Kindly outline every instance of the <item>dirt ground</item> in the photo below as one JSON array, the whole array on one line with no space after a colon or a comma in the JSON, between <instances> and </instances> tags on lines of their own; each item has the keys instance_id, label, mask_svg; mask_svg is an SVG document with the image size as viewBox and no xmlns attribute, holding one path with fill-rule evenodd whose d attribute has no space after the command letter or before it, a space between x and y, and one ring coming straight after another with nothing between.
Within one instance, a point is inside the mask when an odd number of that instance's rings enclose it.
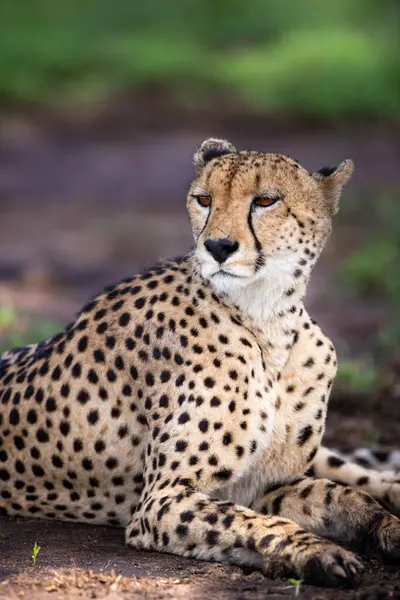
<instances>
[{"instance_id":1,"label":"dirt ground","mask_svg":"<svg viewBox=\"0 0 400 600\"><path fill-rule=\"evenodd\" d=\"M361 197L379 189L399 194L400 135L398 125L347 123L333 127L305 124L276 124L259 120L218 119L202 118L188 122L183 114L172 124L163 120L159 109L148 103L146 113L122 109L101 125L83 115L73 115L70 120L52 121L39 115L0 114L0 304L12 301L20 316L46 317L65 324L88 297L109 283L130 274L160 258L183 253L190 247L191 237L185 212L185 189L192 175L191 154L202 139L211 135L231 138L238 146L281 152L297 157L309 170L353 156L357 167L351 195ZM118 529L0 518L0 598L54 599L97 598L116 600L127 598L244 600L296 598L296 589L286 581L271 581L256 573L246 573L239 569L160 554L137 552L124 546L123 531ZM313 277L307 306L341 351L363 348L386 320L385 307L379 303L350 302L331 290L339 262L365 235L365 229L353 221L349 227L345 218L337 222L336 229ZM392 448L399 444L400 416L400 390L389 386L391 391L378 396L353 396L336 390L331 406L325 442L332 447L346 448L379 444ZM358 590L342 591L300 586L299 597L317 600L400 598L400 574L398 565L382 567L376 560L369 561L361 586ZM41 546L36 568L30 567L34 541Z\"/></svg>"},{"instance_id":2,"label":"dirt ground","mask_svg":"<svg viewBox=\"0 0 400 600\"><path fill-rule=\"evenodd\" d=\"M172 600L206 600L214 598L224 600L260 600L266 597L272 600L297 597L295 586L287 581L266 579L258 572L246 572L238 568L177 557L169 555L138 551L125 547L122 529L37 521L0 519L0 528L5 536L0 541L0 599L10 599L23 598L35 600L47 599L60 600L86 598L95 598L111 600L135 599ZM400 574L397 565L382 566L376 559L366 561L366 570L360 587L355 590L329 590L300 584L299 597L312 600L373 600L387 598L400 599ZM36 567L32 567L32 550L35 540L41 548L38 555Z\"/></svg>"}]
</instances>

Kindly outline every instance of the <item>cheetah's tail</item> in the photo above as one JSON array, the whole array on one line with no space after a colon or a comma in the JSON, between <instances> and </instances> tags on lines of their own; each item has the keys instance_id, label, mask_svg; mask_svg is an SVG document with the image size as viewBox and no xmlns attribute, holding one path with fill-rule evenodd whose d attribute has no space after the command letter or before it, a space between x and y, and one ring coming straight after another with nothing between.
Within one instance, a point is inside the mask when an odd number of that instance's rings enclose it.
<instances>
[{"instance_id":1,"label":"cheetah's tail","mask_svg":"<svg viewBox=\"0 0 400 600\"><path fill-rule=\"evenodd\" d=\"M359 448L352 451L343 451L333 450L344 459L369 469L373 469L380 472L387 471L392 471L396 473L400 472L400 449L390 450L377 448L371 449L363 448Z\"/></svg>"}]
</instances>

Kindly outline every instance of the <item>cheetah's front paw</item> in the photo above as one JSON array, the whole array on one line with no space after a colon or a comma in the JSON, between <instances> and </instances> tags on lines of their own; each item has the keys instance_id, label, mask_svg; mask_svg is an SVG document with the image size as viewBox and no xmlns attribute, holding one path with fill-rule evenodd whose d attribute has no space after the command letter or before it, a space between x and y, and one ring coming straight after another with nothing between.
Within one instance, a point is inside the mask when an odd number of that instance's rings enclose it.
<instances>
[{"instance_id":1,"label":"cheetah's front paw","mask_svg":"<svg viewBox=\"0 0 400 600\"><path fill-rule=\"evenodd\" d=\"M304 577L306 581L313 584L332 587L337 586L355 587L360 582L363 565L359 562L354 554L340 547L329 543L329 547L325 547L308 559L304 567Z\"/></svg>"},{"instance_id":2,"label":"cheetah's front paw","mask_svg":"<svg viewBox=\"0 0 400 600\"><path fill-rule=\"evenodd\" d=\"M286 565L289 570L294 568L294 574L300 579L304 579L307 583L327 587L334 587L338 586L353 587L359 583L363 566L352 552L348 551L333 543L321 539L315 536L311 536L304 544L299 546L296 556L284 555L282 558L286 559ZM289 574L286 568L284 575Z\"/></svg>"}]
</instances>

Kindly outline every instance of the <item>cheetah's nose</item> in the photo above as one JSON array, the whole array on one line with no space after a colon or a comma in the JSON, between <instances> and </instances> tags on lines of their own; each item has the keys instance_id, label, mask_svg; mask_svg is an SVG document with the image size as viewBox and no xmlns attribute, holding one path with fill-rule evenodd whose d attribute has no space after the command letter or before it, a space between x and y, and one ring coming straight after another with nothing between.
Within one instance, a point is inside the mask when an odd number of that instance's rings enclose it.
<instances>
[{"instance_id":1,"label":"cheetah's nose","mask_svg":"<svg viewBox=\"0 0 400 600\"><path fill-rule=\"evenodd\" d=\"M204 244L208 252L212 255L215 260L221 264L226 261L229 256L236 252L239 247L239 242L230 240L229 238L216 239L218 240L207 239Z\"/></svg>"}]
</instances>

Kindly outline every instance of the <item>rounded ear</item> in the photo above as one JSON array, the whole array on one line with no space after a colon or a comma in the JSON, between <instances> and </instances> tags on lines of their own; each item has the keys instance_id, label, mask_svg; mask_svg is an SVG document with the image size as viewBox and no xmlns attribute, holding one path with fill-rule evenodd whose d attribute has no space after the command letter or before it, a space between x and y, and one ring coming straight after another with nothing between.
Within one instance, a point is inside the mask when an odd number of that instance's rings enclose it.
<instances>
[{"instance_id":1,"label":"rounded ear","mask_svg":"<svg viewBox=\"0 0 400 600\"><path fill-rule=\"evenodd\" d=\"M202 142L202 143L194 155L193 160L197 173L199 173L210 160L222 155L236 153L236 149L231 143L226 140L214 138L210 138Z\"/></svg>"},{"instance_id":2,"label":"rounded ear","mask_svg":"<svg viewBox=\"0 0 400 600\"><path fill-rule=\"evenodd\" d=\"M312 174L312 177L319 183L325 197L326 205L330 215L334 215L338 212L340 195L344 186L350 179L354 171L354 164L352 160L348 159L333 167L325 167Z\"/></svg>"}]
</instances>

